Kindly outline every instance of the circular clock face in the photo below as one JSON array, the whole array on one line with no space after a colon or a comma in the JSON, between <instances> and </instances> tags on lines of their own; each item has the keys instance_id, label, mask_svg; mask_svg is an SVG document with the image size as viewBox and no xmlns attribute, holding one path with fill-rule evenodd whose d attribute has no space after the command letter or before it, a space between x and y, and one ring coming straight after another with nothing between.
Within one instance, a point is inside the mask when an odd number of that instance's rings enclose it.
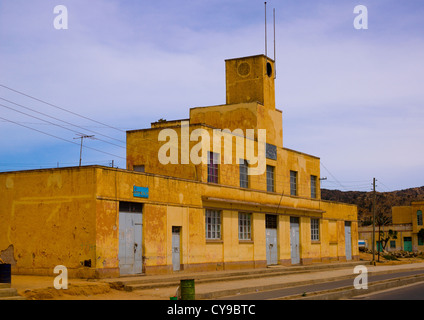
<instances>
[{"instance_id":1,"label":"circular clock face","mask_svg":"<svg viewBox=\"0 0 424 320\"><path fill-rule=\"evenodd\" d=\"M267 73L268 77L271 77L272 75L272 67L270 63L268 62L267 61L266 70L267 68Z\"/></svg>"},{"instance_id":2,"label":"circular clock face","mask_svg":"<svg viewBox=\"0 0 424 320\"><path fill-rule=\"evenodd\" d=\"M237 71L240 76L245 77L249 75L250 73L250 67L249 63L246 62L242 62L238 67Z\"/></svg>"}]
</instances>

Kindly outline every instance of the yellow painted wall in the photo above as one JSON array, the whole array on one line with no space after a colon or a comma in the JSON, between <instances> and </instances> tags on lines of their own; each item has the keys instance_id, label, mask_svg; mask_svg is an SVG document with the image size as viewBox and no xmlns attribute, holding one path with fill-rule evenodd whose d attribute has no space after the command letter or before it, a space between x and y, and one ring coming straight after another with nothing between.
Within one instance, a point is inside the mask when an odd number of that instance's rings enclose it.
<instances>
[{"instance_id":1,"label":"yellow painted wall","mask_svg":"<svg viewBox=\"0 0 424 320\"><path fill-rule=\"evenodd\" d=\"M129 132L127 136L128 145L127 156L127 168L132 171L134 165L145 164L145 172L181 178L206 182L207 180L207 164L194 165L191 160L189 164L169 164L161 164L158 158L158 153L160 148L165 145L165 142L157 142L160 129L148 129ZM290 195L290 171L298 171L297 192L297 197L311 198L311 174L317 178L316 189L316 193L317 199L320 199L320 186L319 182L320 172L320 163L319 158L285 148L277 148L277 160L266 159L267 165L275 166L275 192L286 195ZM246 140L233 136L230 160L229 164L225 163L226 152L224 140L222 138L221 146L219 172L219 184L239 187L240 183L238 157L237 155L238 149L237 143L241 140L243 143L241 150L246 150ZM249 189L267 191L266 171L262 174L258 175L249 175ZM189 131L191 135L192 130L201 129L206 131L210 138L210 142L209 151L214 151L213 138L213 128L199 125L191 125ZM181 142L178 140L175 147L178 153L178 159L181 160ZM181 137L181 126L169 128L176 131L178 137ZM189 151L200 142L192 141L189 144ZM255 141L255 153L258 149L258 145ZM146 143L151 141L156 141L153 143ZM253 169L258 165L252 165Z\"/></svg>"},{"instance_id":2,"label":"yellow painted wall","mask_svg":"<svg viewBox=\"0 0 424 320\"><path fill-rule=\"evenodd\" d=\"M274 65L274 61L262 55L226 60L226 104L233 104L247 102L258 102L267 107L273 109L275 108ZM269 63L271 67L271 73L267 74L267 63Z\"/></svg>"},{"instance_id":3,"label":"yellow painted wall","mask_svg":"<svg viewBox=\"0 0 424 320\"><path fill-rule=\"evenodd\" d=\"M420 210L424 215L424 201L419 201L421 202L412 202L411 205L412 209L411 216L413 228L413 232L416 233L417 233L422 229L424 228L424 225L418 225L417 214L417 212ZM424 217L423 215L423 219L424 221Z\"/></svg>"},{"instance_id":4,"label":"yellow painted wall","mask_svg":"<svg viewBox=\"0 0 424 320\"><path fill-rule=\"evenodd\" d=\"M390 248L389 245L385 249L389 251L398 250L404 250L404 237L412 237L412 249L415 251L424 251L424 245L419 245L418 237L418 233L424 226L418 225L417 212L419 210L424 213L424 202L412 202L410 206L396 206L392 207L392 224L381 228L382 231L387 232L389 229L397 231L397 239L390 239L396 242L396 248ZM372 226L367 226L365 227L360 227L358 231L360 238L367 241L368 245L368 249L372 247ZM379 237L379 229L377 225L375 228L375 241L378 241Z\"/></svg>"},{"instance_id":5,"label":"yellow painted wall","mask_svg":"<svg viewBox=\"0 0 424 320\"><path fill-rule=\"evenodd\" d=\"M411 206L394 206L396 207L392 207L392 223L395 224L405 224L412 223L412 216L413 212Z\"/></svg>"},{"instance_id":6,"label":"yellow painted wall","mask_svg":"<svg viewBox=\"0 0 424 320\"><path fill-rule=\"evenodd\" d=\"M13 254L16 262L14 266L15 272L27 273L52 274L55 266L64 265L68 267L70 276L85 272L81 264L85 260L91 260L93 266L97 265L96 254L96 230L97 226L96 217L97 204L95 198L95 176L93 170L79 169L65 169L61 170L49 170L14 173L0 173L0 192L2 199L0 206L1 229L0 234L0 252L13 245L14 250ZM98 241L105 241L101 237Z\"/></svg>"}]
</instances>

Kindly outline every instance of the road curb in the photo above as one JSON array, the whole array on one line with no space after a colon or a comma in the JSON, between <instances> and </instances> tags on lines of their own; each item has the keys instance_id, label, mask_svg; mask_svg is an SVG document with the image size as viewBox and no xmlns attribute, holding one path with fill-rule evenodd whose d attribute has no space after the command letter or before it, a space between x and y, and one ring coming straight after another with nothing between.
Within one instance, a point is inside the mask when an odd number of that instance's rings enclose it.
<instances>
[{"instance_id":1,"label":"road curb","mask_svg":"<svg viewBox=\"0 0 424 320\"><path fill-rule=\"evenodd\" d=\"M183 274L155 279L149 279L147 276L139 279L116 279L112 280L108 279L103 282L109 283L112 289L131 291L145 290L146 289L162 288L178 286L181 280L190 279L194 279L198 284L233 281L248 280L260 278L278 277L278 276L298 274L336 270L352 268L358 265L369 265L370 261L356 261L348 263L327 265L312 265L308 266L280 268L281 267L272 267L264 269L258 269L247 271L236 271L225 273L216 273L210 274L206 272L203 274L199 273L191 275Z\"/></svg>"},{"instance_id":2,"label":"road curb","mask_svg":"<svg viewBox=\"0 0 424 320\"><path fill-rule=\"evenodd\" d=\"M196 293L196 299L203 300L213 299L220 298L228 296L236 296L236 295L253 293L280 289L291 288L301 286L317 284L328 282L350 279L354 280L353 279L358 276L352 272L352 274L336 277L330 277L319 279L311 280L297 281L282 283L277 283L269 285L257 286L252 286L216 291L201 293ZM416 267L414 268L406 268L401 270L397 269L390 270L376 271L372 271L368 272L368 275L380 275L412 271L420 269ZM351 287L341 288L345 290ZM374 282L371 284L380 283L378 282ZM336 289L332 289L339 291L340 288ZM300 295L295 297L301 297ZM360 291L355 289L354 289L356 291ZM388 280L384 280L387 282Z\"/></svg>"},{"instance_id":3,"label":"road curb","mask_svg":"<svg viewBox=\"0 0 424 320\"><path fill-rule=\"evenodd\" d=\"M360 296L389 289L403 286L419 282L424 282L424 275L415 275L413 276L403 277L386 280L379 281L368 284L368 289L355 289L354 286L344 287L335 289L309 293L305 296L299 295L288 296L272 300L335 300L346 299L351 298L356 296Z\"/></svg>"}]
</instances>

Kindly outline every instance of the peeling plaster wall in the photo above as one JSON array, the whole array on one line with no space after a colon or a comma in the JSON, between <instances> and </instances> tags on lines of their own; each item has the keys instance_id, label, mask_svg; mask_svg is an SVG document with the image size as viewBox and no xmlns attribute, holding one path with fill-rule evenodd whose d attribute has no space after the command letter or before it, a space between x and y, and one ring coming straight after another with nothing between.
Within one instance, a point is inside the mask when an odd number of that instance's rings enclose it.
<instances>
[{"instance_id":1,"label":"peeling plaster wall","mask_svg":"<svg viewBox=\"0 0 424 320\"><path fill-rule=\"evenodd\" d=\"M93 170L79 169L63 169L59 170L38 170L16 173L0 173L0 193L2 197L0 204L0 252L13 245L13 253L15 261L13 268L14 273L31 274L53 274L53 270L56 265L65 265L69 270L70 275L77 274L84 271L80 263L87 260L95 261L96 256L93 247L96 243L96 236L95 221L96 217L95 186L95 178Z\"/></svg>"}]
</instances>

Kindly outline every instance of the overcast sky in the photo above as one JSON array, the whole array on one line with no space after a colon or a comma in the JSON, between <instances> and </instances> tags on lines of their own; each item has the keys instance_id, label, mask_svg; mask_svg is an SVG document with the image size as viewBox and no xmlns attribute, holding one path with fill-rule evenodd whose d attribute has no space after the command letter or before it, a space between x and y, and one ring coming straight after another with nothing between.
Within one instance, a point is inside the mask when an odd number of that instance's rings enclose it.
<instances>
[{"instance_id":1,"label":"overcast sky","mask_svg":"<svg viewBox=\"0 0 424 320\"><path fill-rule=\"evenodd\" d=\"M83 144L95 149L83 149L83 165L94 164L109 165L112 161L121 168L125 167L125 130L149 128L151 123L163 117L168 120L188 118L191 107L225 104L225 59L264 53L264 1L233 1L211 0L207 1L81 0L0 0L0 141L0 171L79 165L79 149L77 133L95 135L96 140L85 139ZM277 108L283 111L283 142L285 147L321 157L321 177L328 177L320 186L333 189L370 191L373 177L377 178L377 191L389 191L424 186L424 2L420 0L286 0L267 2L268 16L268 55L273 58L272 8L276 8L276 57L277 63L276 100ZM368 30L354 29L354 7L363 4L368 8ZM58 14L52 12L57 5L65 5L68 11L68 30L57 30L53 23Z\"/></svg>"}]
</instances>

